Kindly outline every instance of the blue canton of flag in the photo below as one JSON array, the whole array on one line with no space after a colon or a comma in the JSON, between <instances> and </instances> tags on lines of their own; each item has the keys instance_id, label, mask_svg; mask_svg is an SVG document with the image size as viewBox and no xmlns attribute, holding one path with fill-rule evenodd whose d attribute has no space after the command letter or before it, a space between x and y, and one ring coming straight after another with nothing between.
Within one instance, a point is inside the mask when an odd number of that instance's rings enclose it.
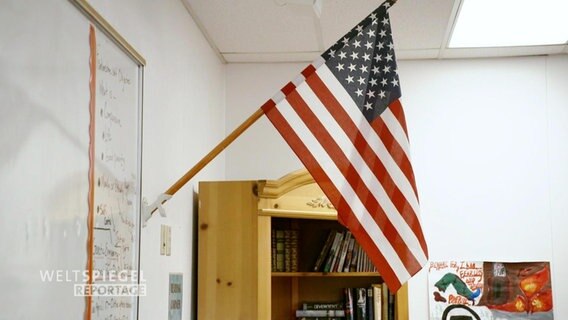
<instances>
[{"instance_id":1,"label":"blue canton of flag","mask_svg":"<svg viewBox=\"0 0 568 320\"><path fill-rule=\"evenodd\" d=\"M390 4L386 3L370 15L323 54L322 57L326 60L326 64L351 96L368 120L372 121L384 111L392 101L399 99L401 95L390 23L385 7Z\"/></svg>"}]
</instances>

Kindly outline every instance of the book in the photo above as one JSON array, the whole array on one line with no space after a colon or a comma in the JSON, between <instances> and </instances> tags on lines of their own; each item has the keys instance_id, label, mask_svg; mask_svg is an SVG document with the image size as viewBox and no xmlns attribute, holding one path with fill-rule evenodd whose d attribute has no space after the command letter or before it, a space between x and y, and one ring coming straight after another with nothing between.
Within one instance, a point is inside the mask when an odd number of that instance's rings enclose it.
<instances>
[{"instance_id":1,"label":"book","mask_svg":"<svg viewBox=\"0 0 568 320\"><path fill-rule=\"evenodd\" d=\"M271 235L271 269L272 271L276 271L276 264L277 266L276 257L276 235L275 230L272 230Z\"/></svg>"},{"instance_id":2,"label":"book","mask_svg":"<svg viewBox=\"0 0 568 320\"><path fill-rule=\"evenodd\" d=\"M341 309L342 310L307 310L299 309L301 310L296 310L296 317L345 317L345 310Z\"/></svg>"},{"instance_id":3,"label":"book","mask_svg":"<svg viewBox=\"0 0 568 320\"><path fill-rule=\"evenodd\" d=\"M298 271L299 249L299 230L289 230L290 238L289 236L290 246L290 259L289 257L290 263L289 270L285 270L291 272L296 272Z\"/></svg>"},{"instance_id":4,"label":"book","mask_svg":"<svg viewBox=\"0 0 568 320\"><path fill-rule=\"evenodd\" d=\"M350 268L350 272L357 272L357 264L359 257L360 245L356 242L355 241L354 248L353 256Z\"/></svg>"},{"instance_id":5,"label":"book","mask_svg":"<svg viewBox=\"0 0 568 320\"><path fill-rule=\"evenodd\" d=\"M320 271L325 260L335 239L336 230L331 230L328 234L328 235L327 239L322 248L314 266L313 271L317 272Z\"/></svg>"},{"instance_id":6,"label":"book","mask_svg":"<svg viewBox=\"0 0 568 320\"><path fill-rule=\"evenodd\" d=\"M355 289L356 295L356 307L355 312L356 316L355 319L358 320L370 320L368 319L367 310L367 292L366 288L357 288Z\"/></svg>"},{"instance_id":7,"label":"book","mask_svg":"<svg viewBox=\"0 0 568 320\"><path fill-rule=\"evenodd\" d=\"M344 288L345 304L345 315L347 320L355 320L354 307L353 293L354 289L352 288Z\"/></svg>"},{"instance_id":8,"label":"book","mask_svg":"<svg viewBox=\"0 0 568 320\"><path fill-rule=\"evenodd\" d=\"M366 272L371 272L372 268L372 263L369 256L367 254L366 257Z\"/></svg>"},{"instance_id":9,"label":"book","mask_svg":"<svg viewBox=\"0 0 568 320\"><path fill-rule=\"evenodd\" d=\"M286 272L290 272L291 270L291 230L283 230L284 236L284 271Z\"/></svg>"},{"instance_id":10,"label":"book","mask_svg":"<svg viewBox=\"0 0 568 320\"><path fill-rule=\"evenodd\" d=\"M381 293L382 313L382 320L388 320L388 307L389 309L388 303L388 299L389 291L387 286L383 283L381 286Z\"/></svg>"},{"instance_id":11,"label":"book","mask_svg":"<svg viewBox=\"0 0 568 320\"><path fill-rule=\"evenodd\" d=\"M365 252L364 266L364 270L365 272L369 272L370 270L370 265L371 265L369 257Z\"/></svg>"},{"instance_id":12,"label":"book","mask_svg":"<svg viewBox=\"0 0 568 320\"><path fill-rule=\"evenodd\" d=\"M374 320L374 294L373 289L372 287L368 287L367 289L366 287L367 295L367 304L366 302L367 310L367 316L369 320Z\"/></svg>"},{"instance_id":13,"label":"book","mask_svg":"<svg viewBox=\"0 0 568 320\"><path fill-rule=\"evenodd\" d=\"M395 320L395 296L389 289L388 292L388 320Z\"/></svg>"},{"instance_id":14,"label":"book","mask_svg":"<svg viewBox=\"0 0 568 320\"><path fill-rule=\"evenodd\" d=\"M342 302L305 302L301 304L301 306L303 310L344 310L344 303Z\"/></svg>"},{"instance_id":15,"label":"book","mask_svg":"<svg viewBox=\"0 0 568 320\"><path fill-rule=\"evenodd\" d=\"M337 256L337 251L340 244L342 242L343 234L342 232L337 232L333 243L327 258L325 266L323 270L323 272L330 272L331 269Z\"/></svg>"},{"instance_id":16,"label":"book","mask_svg":"<svg viewBox=\"0 0 568 320\"><path fill-rule=\"evenodd\" d=\"M349 244L352 235L350 231L347 231L344 238L341 249L339 253L338 261L336 266L334 269L335 272L342 272Z\"/></svg>"},{"instance_id":17,"label":"book","mask_svg":"<svg viewBox=\"0 0 568 320\"><path fill-rule=\"evenodd\" d=\"M276 267L275 271L279 272L283 272L285 271L284 258L285 251L284 250L284 231L282 230L275 230L276 238Z\"/></svg>"},{"instance_id":18,"label":"book","mask_svg":"<svg viewBox=\"0 0 568 320\"><path fill-rule=\"evenodd\" d=\"M351 263L353 255L353 251L356 240L352 237L349 242L349 244L347 252L345 261L344 266L343 272L350 272L351 267Z\"/></svg>"},{"instance_id":19,"label":"book","mask_svg":"<svg viewBox=\"0 0 568 320\"><path fill-rule=\"evenodd\" d=\"M345 320L345 317L296 317L296 320Z\"/></svg>"},{"instance_id":20,"label":"book","mask_svg":"<svg viewBox=\"0 0 568 320\"><path fill-rule=\"evenodd\" d=\"M373 296L374 312L374 316L373 320L382 320L382 293L381 284L372 284Z\"/></svg>"}]
</instances>

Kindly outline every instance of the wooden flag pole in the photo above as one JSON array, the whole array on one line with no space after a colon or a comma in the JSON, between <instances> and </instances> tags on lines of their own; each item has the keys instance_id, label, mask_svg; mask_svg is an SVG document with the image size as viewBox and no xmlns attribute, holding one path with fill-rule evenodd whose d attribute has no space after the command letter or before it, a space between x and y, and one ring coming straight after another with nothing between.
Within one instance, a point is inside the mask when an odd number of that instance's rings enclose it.
<instances>
[{"instance_id":1,"label":"wooden flag pole","mask_svg":"<svg viewBox=\"0 0 568 320\"><path fill-rule=\"evenodd\" d=\"M165 193L169 195L173 195L182 187L201 170L221 152L264 114L263 110L259 108L255 113L254 113L247 119L238 127L223 140L211 151L204 157L192 168L188 171L176 182L168 189Z\"/></svg>"},{"instance_id":2,"label":"wooden flag pole","mask_svg":"<svg viewBox=\"0 0 568 320\"><path fill-rule=\"evenodd\" d=\"M254 123L264 114L263 110L260 108L254 113L232 132L213 149L171 186L165 193L167 195L172 196L200 171L220 153L237 138ZM159 208L157 207L151 209L151 215ZM161 204L165 203L168 199L161 201Z\"/></svg>"}]
</instances>

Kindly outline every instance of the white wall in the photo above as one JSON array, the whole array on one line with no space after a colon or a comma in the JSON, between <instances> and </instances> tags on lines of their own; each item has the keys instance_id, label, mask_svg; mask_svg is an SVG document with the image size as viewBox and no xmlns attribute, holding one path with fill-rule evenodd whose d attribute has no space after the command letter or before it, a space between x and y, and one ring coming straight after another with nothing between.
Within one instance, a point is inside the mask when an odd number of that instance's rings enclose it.
<instances>
[{"instance_id":1,"label":"white wall","mask_svg":"<svg viewBox=\"0 0 568 320\"><path fill-rule=\"evenodd\" d=\"M275 179L287 173L302 167L300 162L274 128L267 118L263 116L258 120L226 149L226 180L251 179ZM226 113L226 132L231 132L270 98L286 83L290 81L304 68L306 64L281 64L227 64Z\"/></svg>"},{"instance_id":2,"label":"white wall","mask_svg":"<svg viewBox=\"0 0 568 320\"><path fill-rule=\"evenodd\" d=\"M39 269L67 268L71 270L84 269L86 262L86 201L88 129L88 112L79 108L88 101L88 26L78 23L85 20L68 1L55 0L27 1L2 1L0 5L0 60L4 75L0 86L1 110L0 199L4 209L0 211L0 283L4 293L0 302L0 319L81 319L84 308L84 299L55 294L52 285L33 286L39 282ZM180 0L91 0L90 2L146 60L143 133L142 195L153 201L225 136L225 69L196 26ZM183 272L183 319L190 319L194 264L193 253L194 190L198 180L218 180L224 178L225 164L222 154L167 203L168 218L154 217L142 231L141 267L147 284L148 296L141 299L140 319L166 319L168 315L168 276L170 272ZM66 93L57 91L65 73L66 66L85 65L85 72L70 76L70 90L86 93L73 101L65 101ZM160 223L172 226L172 255L167 257L159 255ZM68 61L42 59L42 52L54 49L73 53L76 58ZM51 181L54 169L67 168L75 176L73 181ZM47 136L62 144L51 151L35 147L37 140ZM59 210L60 217L51 215L51 209L39 208L37 204L46 202L51 196L54 202L54 210ZM37 175L35 181L21 181L17 176L19 171ZM45 79L35 75L52 69L57 78ZM71 35L86 42L67 42ZM68 192L73 196L73 200L61 199ZM71 111L63 108L70 105L78 108ZM26 99L29 103L14 103ZM67 203L79 204L72 208Z\"/></svg>"},{"instance_id":3,"label":"white wall","mask_svg":"<svg viewBox=\"0 0 568 320\"><path fill-rule=\"evenodd\" d=\"M568 294L568 273L565 267L568 257L565 247L568 203L564 195L568 185L568 150L566 142L568 135L568 56L436 61L399 61L399 70L411 144L411 149L422 210L423 227L429 246L431 260L533 261L549 259L552 263L556 318L568 318L568 308L561 303ZM227 179L273 179L299 168L300 163L267 119L261 119L226 153ZM233 128L254 111L303 68L305 64L240 64L227 66L227 129ZM410 319L426 319L428 312L426 283L427 274L421 271L410 283Z\"/></svg>"},{"instance_id":4,"label":"white wall","mask_svg":"<svg viewBox=\"0 0 568 320\"><path fill-rule=\"evenodd\" d=\"M568 259L568 231L568 196L567 192L568 188L568 103L568 57L551 57L547 61L547 81L548 131L549 135L548 148L550 160L547 174L550 182L549 188L550 208L550 213L552 221L553 261L553 279L556 291L554 308L558 319L566 318L568 314L568 307L566 303L568 295Z\"/></svg>"}]
</instances>

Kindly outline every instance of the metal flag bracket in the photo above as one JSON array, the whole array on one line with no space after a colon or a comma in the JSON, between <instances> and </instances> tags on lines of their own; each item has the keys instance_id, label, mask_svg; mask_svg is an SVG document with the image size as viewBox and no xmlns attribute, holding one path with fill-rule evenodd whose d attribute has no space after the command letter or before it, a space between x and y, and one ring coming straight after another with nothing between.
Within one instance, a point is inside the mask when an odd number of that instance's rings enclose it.
<instances>
[{"instance_id":1,"label":"metal flag bracket","mask_svg":"<svg viewBox=\"0 0 568 320\"><path fill-rule=\"evenodd\" d=\"M142 219L143 227L147 226L146 225L148 220L152 217L152 213L157 209L162 217L167 217L166 212L162 205L164 203L170 199L172 195L164 193L159 195L155 201L150 205L149 205L146 197L143 198L142 205L143 206L142 211Z\"/></svg>"}]
</instances>

